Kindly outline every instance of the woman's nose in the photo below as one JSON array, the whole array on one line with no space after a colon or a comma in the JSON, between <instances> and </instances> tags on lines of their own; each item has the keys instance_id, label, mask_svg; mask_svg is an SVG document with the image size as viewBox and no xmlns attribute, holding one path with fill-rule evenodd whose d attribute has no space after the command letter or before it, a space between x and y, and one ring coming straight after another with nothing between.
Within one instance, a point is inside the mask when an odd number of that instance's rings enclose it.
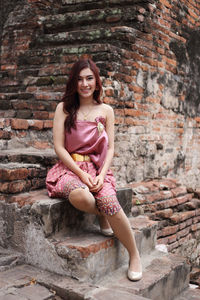
<instances>
[{"instance_id":1,"label":"woman's nose","mask_svg":"<svg viewBox=\"0 0 200 300\"><path fill-rule=\"evenodd\" d=\"M88 84L86 79L83 79L82 84L83 86L87 86Z\"/></svg>"}]
</instances>

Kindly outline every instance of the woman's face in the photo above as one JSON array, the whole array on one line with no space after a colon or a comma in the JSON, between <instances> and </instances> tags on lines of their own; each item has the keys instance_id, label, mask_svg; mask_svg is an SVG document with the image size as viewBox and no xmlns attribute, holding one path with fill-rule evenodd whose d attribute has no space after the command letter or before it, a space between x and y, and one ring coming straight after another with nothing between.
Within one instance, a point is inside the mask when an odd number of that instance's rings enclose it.
<instances>
[{"instance_id":1,"label":"woman's face","mask_svg":"<svg viewBox=\"0 0 200 300\"><path fill-rule=\"evenodd\" d=\"M80 73L78 78L78 82L77 91L79 95L80 98L93 98L93 94L96 88L96 80L95 76L93 72L90 68L84 68Z\"/></svg>"}]
</instances>

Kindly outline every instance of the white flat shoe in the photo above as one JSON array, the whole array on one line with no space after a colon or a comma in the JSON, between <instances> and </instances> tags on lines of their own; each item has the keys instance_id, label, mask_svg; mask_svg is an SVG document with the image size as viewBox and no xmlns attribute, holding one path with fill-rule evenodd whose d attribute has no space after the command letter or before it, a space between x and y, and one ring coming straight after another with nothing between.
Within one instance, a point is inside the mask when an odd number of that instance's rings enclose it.
<instances>
[{"instance_id":1,"label":"white flat shoe","mask_svg":"<svg viewBox=\"0 0 200 300\"><path fill-rule=\"evenodd\" d=\"M105 236L110 237L114 236L114 233L111 228L107 228L109 229L100 229L101 233Z\"/></svg>"},{"instance_id":2,"label":"white flat shoe","mask_svg":"<svg viewBox=\"0 0 200 300\"><path fill-rule=\"evenodd\" d=\"M137 281L141 279L142 277L142 272L136 272L128 270L128 272L127 276L129 280L133 281Z\"/></svg>"}]
</instances>

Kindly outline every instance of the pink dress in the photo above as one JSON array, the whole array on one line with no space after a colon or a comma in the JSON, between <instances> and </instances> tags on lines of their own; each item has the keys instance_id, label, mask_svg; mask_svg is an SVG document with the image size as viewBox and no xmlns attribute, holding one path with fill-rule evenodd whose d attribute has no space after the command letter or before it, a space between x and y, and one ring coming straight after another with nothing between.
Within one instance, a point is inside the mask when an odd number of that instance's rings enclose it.
<instances>
[{"instance_id":1,"label":"pink dress","mask_svg":"<svg viewBox=\"0 0 200 300\"><path fill-rule=\"evenodd\" d=\"M89 155L92 162L76 162L77 165L84 171L90 174L94 178L99 174L103 166L106 157L108 146L108 137L105 128L105 118L101 117L97 117L94 122L88 121L76 121L76 129L72 128L70 133L66 132L65 143L66 150L70 153L75 153ZM64 198L68 199L70 192L78 188L84 188L88 187L80 180L80 178L69 169L60 161L50 169L47 175L46 184L49 196L57 198ZM105 213L108 215L112 215L118 212L121 208L116 196L116 187L115 179L111 170L108 170L104 182L102 189L98 192L93 194L95 198L97 207L100 211Z\"/></svg>"}]
</instances>

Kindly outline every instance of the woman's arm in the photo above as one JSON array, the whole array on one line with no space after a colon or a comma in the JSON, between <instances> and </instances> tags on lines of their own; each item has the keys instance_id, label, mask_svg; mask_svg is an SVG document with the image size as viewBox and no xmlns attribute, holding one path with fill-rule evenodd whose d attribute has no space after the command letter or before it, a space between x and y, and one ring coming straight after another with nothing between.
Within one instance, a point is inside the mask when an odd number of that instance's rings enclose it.
<instances>
[{"instance_id":1,"label":"woman's arm","mask_svg":"<svg viewBox=\"0 0 200 300\"><path fill-rule=\"evenodd\" d=\"M114 117L114 112L112 108L112 107L107 105L106 108L107 108L106 119L106 130L108 137L108 148L107 153L102 170L101 170L100 174L105 178L105 177L110 166L113 158L114 152L114 122L115 124Z\"/></svg>"},{"instance_id":2,"label":"woman's arm","mask_svg":"<svg viewBox=\"0 0 200 300\"><path fill-rule=\"evenodd\" d=\"M85 172L81 170L78 166L74 161L68 152L65 148L65 128L64 124L67 116L63 111L63 102L62 102L57 105L57 106L54 117L53 126L53 136L54 148L57 155L62 162L74 173L90 188L93 187L93 180L91 176Z\"/></svg>"},{"instance_id":3,"label":"woman's arm","mask_svg":"<svg viewBox=\"0 0 200 300\"><path fill-rule=\"evenodd\" d=\"M96 192L100 190L103 185L104 179L111 164L113 158L114 152L114 122L115 124L114 117L114 112L111 106L106 105L106 130L108 137L108 147L107 154L105 159L104 164L99 175L96 178L94 182L95 186L91 190L92 192Z\"/></svg>"}]
</instances>

